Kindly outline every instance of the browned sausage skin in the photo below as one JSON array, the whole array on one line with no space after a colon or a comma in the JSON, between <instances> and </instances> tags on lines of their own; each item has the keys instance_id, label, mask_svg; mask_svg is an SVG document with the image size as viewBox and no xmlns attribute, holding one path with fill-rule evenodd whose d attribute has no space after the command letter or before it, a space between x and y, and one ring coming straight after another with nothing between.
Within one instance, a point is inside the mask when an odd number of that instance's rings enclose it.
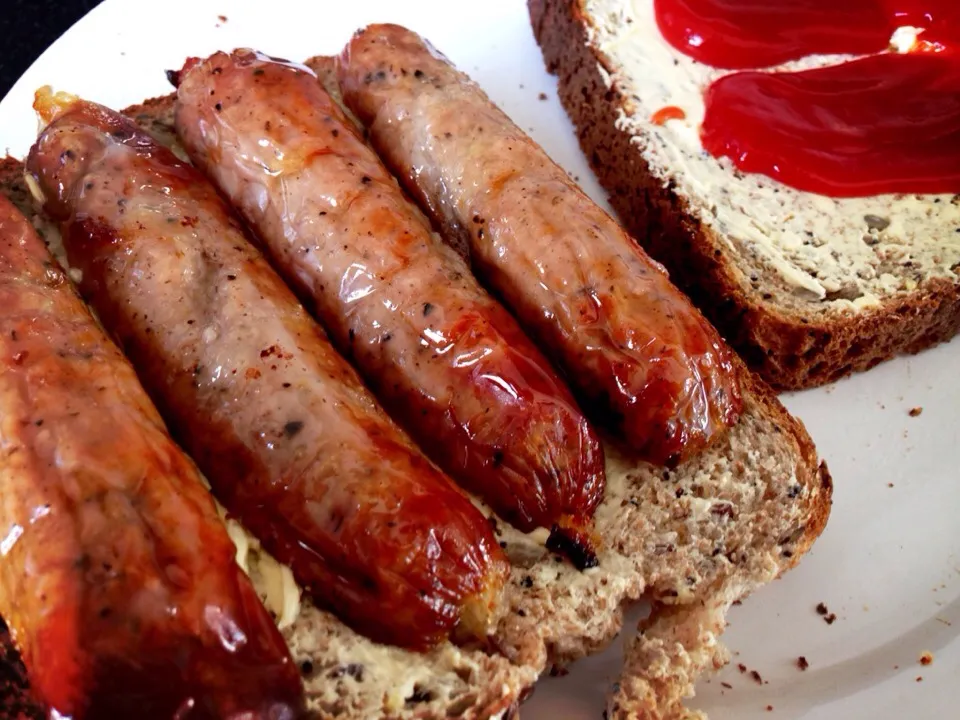
<instances>
[{"instance_id":1,"label":"browned sausage skin","mask_svg":"<svg viewBox=\"0 0 960 720\"><path fill-rule=\"evenodd\" d=\"M484 635L508 567L485 518L408 440L376 405L357 377L246 237L228 207L201 174L115 112L83 101L68 105L40 137L27 163L47 198L46 208L60 222L70 263L82 270L81 290L119 340L174 431L208 477L218 497L317 600L330 606L360 631L378 640L423 649L457 629Z\"/></svg>"},{"instance_id":2,"label":"browned sausage skin","mask_svg":"<svg viewBox=\"0 0 960 720\"><path fill-rule=\"evenodd\" d=\"M737 419L741 406L738 380L728 350L713 328L667 278L665 272L528 137L488 99L481 89L414 33L396 25L372 25L356 34L340 56L338 74L346 104L367 127L372 144L444 231L468 242L476 269L512 309L526 330L552 351L585 403L599 411L634 449L653 462L673 464L696 452Z\"/></svg>"},{"instance_id":3,"label":"browned sausage skin","mask_svg":"<svg viewBox=\"0 0 960 720\"><path fill-rule=\"evenodd\" d=\"M563 384L509 314L477 284L464 260L434 235L425 217L407 200L393 178L309 70L245 49L229 54L220 52L201 62L191 61L180 74L176 120L178 133L193 161L210 175L263 241L278 270L299 292L391 412L440 466L490 503L498 513L526 533L538 527L557 528L550 545L564 547L581 567L595 562L584 532L602 495L604 471L601 445Z\"/></svg>"},{"instance_id":4,"label":"browned sausage skin","mask_svg":"<svg viewBox=\"0 0 960 720\"><path fill-rule=\"evenodd\" d=\"M0 481L4 490L0 496L0 612L11 626L34 692L54 716L77 718L293 718L303 704L299 674L276 627L234 559L234 548L196 469L173 442L126 360L99 328L31 226L4 196L0 196Z\"/></svg>"}]
</instances>

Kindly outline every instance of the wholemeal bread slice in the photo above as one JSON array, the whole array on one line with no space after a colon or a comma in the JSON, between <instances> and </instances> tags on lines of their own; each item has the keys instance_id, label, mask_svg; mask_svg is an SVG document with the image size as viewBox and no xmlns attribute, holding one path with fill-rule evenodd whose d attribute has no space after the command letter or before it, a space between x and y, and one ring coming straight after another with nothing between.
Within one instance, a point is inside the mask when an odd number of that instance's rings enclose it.
<instances>
[{"instance_id":1,"label":"wholemeal bread slice","mask_svg":"<svg viewBox=\"0 0 960 720\"><path fill-rule=\"evenodd\" d=\"M872 366L899 353L916 352L952 337L960 328L960 195L892 196L834 199L794 190L764 176L742 174L726 159L717 159L702 151L697 130L703 115L702 89L721 73L695 61L665 43L655 23L652 0L528 0L532 26L549 70L557 75L560 99L575 124L581 145L625 226L659 260L754 369L776 388L811 387ZM679 107L687 117L657 125L651 116L667 105ZM831 58L809 58L790 67L809 67L829 63Z\"/></svg>"},{"instance_id":2,"label":"wholemeal bread slice","mask_svg":"<svg viewBox=\"0 0 960 720\"><path fill-rule=\"evenodd\" d=\"M702 670L723 660L717 639L728 605L795 564L823 529L829 513L832 484L803 426L790 416L763 382L738 365L746 408L740 421L718 444L672 471L629 459L612 444L607 443L607 491L595 519L600 541L599 566L582 573L545 549L545 533L521 534L486 510L513 565L505 597L508 611L487 647L458 647L446 642L424 655L372 643L305 599L283 632L303 673L310 708L322 718L483 718L513 715L539 675L553 666L561 666L606 647L622 627L624 606L645 597L655 605L642 637L631 645L624 676L611 698L611 712L622 717L677 718L683 710L681 702ZM163 142L175 143L170 96L127 109L126 113ZM18 200L56 252L57 233L31 205L16 161L8 160L0 169L0 189ZM263 559L254 551L246 566L262 595L270 594ZM694 618L712 622L710 633L678 634ZM646 663L655 644L662 661Z\"/></svg>"}]
</instances>

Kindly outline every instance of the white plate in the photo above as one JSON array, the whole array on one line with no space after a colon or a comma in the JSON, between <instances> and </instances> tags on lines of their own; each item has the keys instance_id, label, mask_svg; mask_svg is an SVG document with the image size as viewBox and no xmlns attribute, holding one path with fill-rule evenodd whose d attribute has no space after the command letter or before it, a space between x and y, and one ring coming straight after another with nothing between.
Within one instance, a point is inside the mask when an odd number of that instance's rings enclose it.
<instances>
[{"instance_id":1,"label":"white plate","mask_svg":"<svg viewBox=\"0 0 960 720\"><path fill-rule=\"evenodd\" d=\"M835 505L827 531L797 569L734 609L725 642L738 654L730 667L700 684L694 705L710 712L712 718L901 719L958 717L960 704L960 367L960 345L955 342L913 358L902 358L828 388L785 397L788 407L804 421L836 478ZM170 91L162 70L180 67L185 57L245 45L294 60L338 51L357 27L376 21L400 22L425 35L466 71L599 201L605 198L580 152L570 125L556 98L554 78L545 73L522 0L485 0L467 5L445 2L338 2L171 0L148 7L140 2L107 0L71 29L34 64L0 104L0 148L22 157L34 139L37 125L30 106L34 89L46 83L117 108ZM566 677L544 680L523 710L523 719L598 718L607 688L619 671L619 643L604 654L578 663ZM829 627L814 610L823 601L839 618ZM738 662L758 671L766 682L761 686L736 670ZM921 668L918 657L926 649L934 653L934 664ZM800 654L811 663L806 673L795 667ZM909 417L911 407L923 407L922 416Z\"/></svg>"}]
</instances>

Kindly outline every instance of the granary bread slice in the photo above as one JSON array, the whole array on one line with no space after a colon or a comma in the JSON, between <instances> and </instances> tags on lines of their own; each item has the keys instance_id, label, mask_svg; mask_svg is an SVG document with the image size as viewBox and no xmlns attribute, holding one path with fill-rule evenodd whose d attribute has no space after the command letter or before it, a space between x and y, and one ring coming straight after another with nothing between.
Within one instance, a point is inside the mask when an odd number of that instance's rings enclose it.
<instances>
[{"instance_id":1,"label":"granary bread slice","mask_svg":"<svg viewBox=\"0 0 960 720\"><path fill-rule=\"evenodd\" d=\"M874 365L897 354L915 352L952 337L960 328L960 195L892 196L839 200L797 191L761 175L742 174L726 159L717 159L702 151L697 130L703 115L702 89L721 73L676 51L661 37L654 18L653 0L528 0L532 26L549 70L558 76L559 96L576 127L580 143L626 228L659 260L751 366L777 388L807 388ZM658 125L650 117L666 105L682 108L687 118ZM809 58L791 67L809 67L832 61L828 58Z\"/></svg>"},{"instance_id":2,"label":"granary bread slice","mask_svg":"<svg viewBox=\"0 0 960 720\"><path fill-rule=\"evenodd\" d=\"M682 717L678 698L691 691L697 673L723 657L716 640L728 605L795 564L822 531L829 514L832 485L803 426L786 412L766 385L742 368L745 410L742 419L717 445L671 472L629 459L607 444L607 492L595 519L600 540L599 567L581 573L545 549L542 534L523 535L488 513L513 564L506 594L507 611L488 647L457 647L447 642L423 655L373 643L303 599L291 624L282 629L296 659L301 664L311 709L321 718L484 718L513 715L539 674L604 648L622 627L624 605L646 596L655 604L645 637L634 646L612 707L619 716L635 717L633 708L649 707L646 718ZM173 144L171 97L148 101L125 112L162 141ZM56 233L30 204L17 161L8 161L0 174L0 189L16 198L55 249ZM700 618L705 606L716 609L713 631L687 637L683 646L670 640L679 619ZM670 646L652 672L646 663L646 648L662 634ZM263 596L270 589L256 552L248 561L248 570Z\"/></svg>"}]
</instances>

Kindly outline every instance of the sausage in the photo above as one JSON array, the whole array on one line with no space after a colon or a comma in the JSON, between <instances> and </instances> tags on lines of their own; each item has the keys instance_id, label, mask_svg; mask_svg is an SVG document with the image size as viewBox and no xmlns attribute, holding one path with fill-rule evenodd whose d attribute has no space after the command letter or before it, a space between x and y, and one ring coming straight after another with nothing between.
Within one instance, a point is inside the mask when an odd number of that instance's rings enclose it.
<instances>
[{"instance_id":1,"label":"sausage","mask_svg":"<svg viewBox=\"0 0 960 720\"><path fill-rule=\"evenodd\" d=\"M526 135L471 81L417 35L396 25L371 25L356 34L339 57L338 75L346 104L367 127L369 138L386 163L445 233L468 244L474 265L483 280L496 291L524 327L563 368L585 406L597 412L643 459L673 465L697 452L737 420L741 407L739 380L731 354L714 329L669 280L665 272Z\"/></svg>"},{"instance_id":2,"label":"sausage","mask_svg":"<svg viewBox=\"0 0 960 720\"><path fill-rule=\"evenodd\" d=\"M581 566L596 562L584 532L603 491L604 471L601 445L567 389L510 315L477 284L464 260L432 233L429 222L404 196L396 182L310 70L246 50L190 62L179 76L176 129L192 160L209 174L266 246L273 263L329 331L337 347L352 360L388 410L440 466L525 533L539 527L556 528L551 544L566 549Z\"/></svg>"},{"instance_id":3,"label":"sausage","mask_svg":"<svg viewBox=\"0 0 960 720\"><path fill-rule=\"evenodd\" d=\"M218 498L278 560L287 564L306 591L371 639L422 650L455 631L485 637L508 567L487 520L459 490L422 455L382 411L357 376L247 238L237 218L202 175L119 114L90 102L68 103L32 148L27 166L46 197L46 211L60 224L69 262L82 271L81 291L124 348L175 434L207 476Z\"/></svg>"},{"instance_id":4,"label":"sausage","mask_svg":"<svg viewBox=\"0 0 960 720\"><path fill-rule=\"evenodd\" d=\"M0 537L0 612L10 625L35 694L54 718L292 718L303 709L302 687L298 671L279 632L234 558L235 550L194 465L173 442L126 359L105 336L31 226L6 197L0 196L0 397Z\"/></svg>"}]
</instances>

